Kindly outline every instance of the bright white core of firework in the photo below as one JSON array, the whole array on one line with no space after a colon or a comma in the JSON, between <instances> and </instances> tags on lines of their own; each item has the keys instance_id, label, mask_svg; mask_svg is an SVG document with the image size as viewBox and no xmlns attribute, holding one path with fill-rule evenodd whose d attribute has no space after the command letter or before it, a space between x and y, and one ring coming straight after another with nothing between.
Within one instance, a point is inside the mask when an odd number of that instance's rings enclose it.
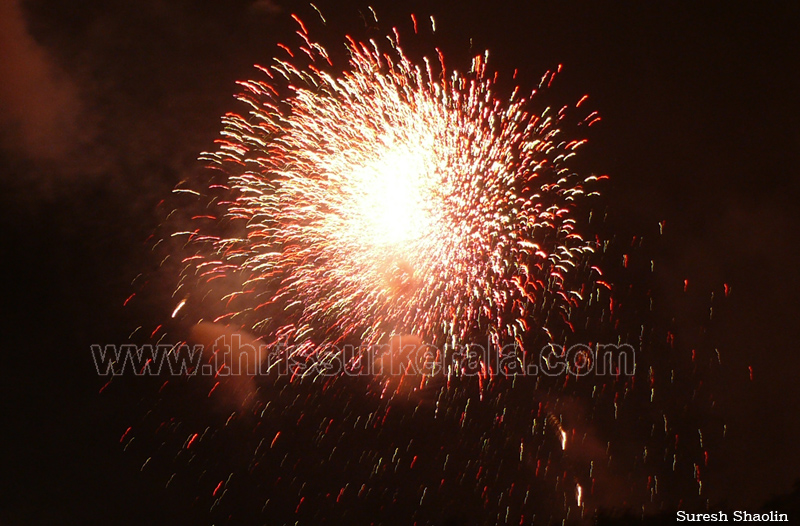
<instances>
[{"instance_id":1,"label":"bright white core of firework","mask_svg":"<svg viewBox=\"0 0 800 526\"><path fill-rule=\"evenodd\" d=\"M347 184L353 198L352 207L347 213L349 234L372 249L394 251L416 241L425 235L430 227L430 213L425 201L426 192L425 185L431 179L424 153L402 146L388 151L374 160L354 170Z\"/></svg>"}]
</instances>

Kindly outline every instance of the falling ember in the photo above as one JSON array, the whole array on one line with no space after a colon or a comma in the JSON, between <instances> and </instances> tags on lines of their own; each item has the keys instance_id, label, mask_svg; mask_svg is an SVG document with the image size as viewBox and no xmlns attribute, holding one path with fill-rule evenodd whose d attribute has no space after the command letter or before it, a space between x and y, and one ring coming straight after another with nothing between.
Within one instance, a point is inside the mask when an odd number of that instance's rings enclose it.
<instances>
[{"instance_id":1,"label":"falling ember","mask_svg":"<svg viewBox=\"0 0 800 526\"><path fill-rule=\"evenodd\" d=\"M175 308L172 313L171 318L175 318L180 310L183 308L186 303L186 299L182 299Z\"/></svg>"},{"instance_id":2,"label":"falling ember","mask_svg":"<svg viewBox=\"0 0 800 526\"><path fill-rule=\"evenodd\" d=\"M565 138L558 127L572 109L533 111L537 90L523 97L518 89L506 99L495 93L494 74L486 71L486 55L474 57L469 73L447 72L440 53L438 68L426 60L423 68L412 63L401 50L397 35L387 38L387 47L348 40L349 64L344 73L330 73L331 61L324 48L310 40L304 25L299 26L305 44L298 53L284 46L292 61L277 59L271 67L260 68L265 78L240 83L244 90L238 98L250 107L249 116L226 115L218 151L201 157L224 172L229 180L202 191L219 210L182 233L196 252L185 259L184 274L212 284L216 321L230 322L259 334L265 343L287 344L299 357L324 356L334 343L368 344L384 342L394 334L413 334L434 345L456 344L477 335L493 344L521 343L528 330L547 331L533 312L568 308L582 296L567 284L569 274L595 246L576 230L577 201L589 192L583 188L598 177L580 177L569 168L569 160L586 140ZM542 86L552 83L552 72L542 78Z\"/></svg>"},{"instance_id":3,"label":"falling ember","mask_svg":"<svg viewBox=\"0 0 800 526\"><path fill-rule=\"evenodd\" d=\"M557 433L559 438L562 451L566 450L568 434L563 428L560 419L552 414L548 416L548 423L554 428Z\"/></svg>"}]
</instances>

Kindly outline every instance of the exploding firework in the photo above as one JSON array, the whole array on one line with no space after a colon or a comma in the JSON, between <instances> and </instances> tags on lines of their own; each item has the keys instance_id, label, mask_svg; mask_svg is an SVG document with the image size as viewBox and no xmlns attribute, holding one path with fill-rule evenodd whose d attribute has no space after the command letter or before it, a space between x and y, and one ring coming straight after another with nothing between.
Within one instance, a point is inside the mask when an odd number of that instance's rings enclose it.
<instances>
[{"instance_id":1,"label":"exploding firework","mask_svg":"<svg viewBox=\"0 0 800 526\"><path fill-rule=\"evenodd\" d=\"M245 391L217 422L213 413L174 407L176 379L167 379L159 389L161 409L149 413L163 455L168 488L195 477L189 488L228 517L270 517L270 522L435 523L451 520L489 524L544 523L590 517L597 506L629 508L632 502L660 506L658 491L677 479L700 483L701 453L677 437L695 432L676 418L686 407L668 407L655 392L669 368L678 369L663 350L663 330L639 315L653 310L650 293L623 287L623 297L614 299L594 259L622 259L627 270L629 247L585 239L590 211L583 206L599 176L577 174L571 161L586 139L573 135L600 120L581 103L553 109L537 102L557 72L548 72L527 96L518 88L504 96L485 54L474 57L466 74L447 70L442 53L417 65L404 53L396 30L383 43L347 40L348 64L341 70L298 20L301 45L285 48L270 67L259 67L261 80L242 81L240 99L250 112L226 115L218 150L201 157L217 170L209 185L188 180L175 191L193 203L179 206L166 224L180 245L169 248L181 258L181 278L171 316L184 322L215 321L194 326L193 337L204 344L245 329L249 344L278 345L293 361L334 360L344 345L383 345L404 360L400 339L446 352L477 341L502 352L510 343L522 356L544 344L631 340L649 352L635 362L638 376L615 374L590 379L572 375L528 377L498 370L497 361L483 360L471 376L452 359L442 361L446 382L413 382L414 395L383 396L396 378L337 376L272 376ZM204 385L202 400L223 397L216 377L212 386Z\"/></svg>"},{"instance_id":2,"label":"exploding firework","mask_svg":"<svg viewBox=\"0 0 800 526\"><path fill-rule=\"evenodd\" d=\"M319 357L339 343L379 344L396 335L414 335L437 347L478 338L499 347L510 342L523 347L528 333L547 330L546 318L554 312L565 313L582 298L585 286L570 287L567 277L594 247L576 228L577 203L597 176L581 177L569 168L569 160L586 140L566 137L558 127L571 108L534 113L536 90L526 98L518 89L503 99L496 93L494 76L486 70L487 55L474 57L469 73L447 72L441 53L436 67L426 60L424 68L414 64L404 55L396 31L384 47L348 40L349 66L340 74L331 73L332 62L324 48L313 42L300 22L303 45L261 70L264 79L239 83L245 90L238 98L250 107L248 115L226 115L218 151L202 157L227 175L227 180L208 189L214 212L200 221L216 221L210 230L203 225L184 232L195 252L185 259L185 273L211 285L218 320L249 329L264 337L266 343L284 343L299 357ZM548 86L556 73L546 73L539 88ZM591 113L581 123L589 126L600 119Z\"/></svg>"}]
</instances>

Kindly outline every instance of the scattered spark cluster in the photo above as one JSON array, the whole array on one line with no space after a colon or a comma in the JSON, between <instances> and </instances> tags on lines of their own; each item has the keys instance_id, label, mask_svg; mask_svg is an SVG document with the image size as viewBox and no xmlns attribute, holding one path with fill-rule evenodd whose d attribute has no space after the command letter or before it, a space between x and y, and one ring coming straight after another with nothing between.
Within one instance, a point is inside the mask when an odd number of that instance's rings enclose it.
<instances>
[{"instance_id":1,"label":"scattered spark cluster","mask_svg":"<svg viewBox=\"0 0 800 526\"><path fill-rule=\"evenodd\" d=\"M448 369L444 381L417 382L413 390L385 395L390 380L348 376L316 378L268 377L217 419L217 405L202 411L176 406L182 385L204 385L201 378L165 381L159 390L161 408L148 413L161 444L142 467L167 466L166 487L185 487L228 523L259 515L275 523L476 524L534 524L590 519L597 508L657 512L664 504L661 493L683 494L684 480L702 498L702 473L717 430L703 431L684 418L692 404L709 405L709 393L698 388L685 398L661 395L697 373L696 355L674 358L674 331L654 320L651 290L616 286L598 268L614 267L618 278L638 265L652 275L654 262L629 255L642 247L581 236L591 212L582 206L599 176L578 176L569 162L586 141L563 131L567 122L582 130L600 120L578 105L534 110L539 92L550 86L556 73L547 72L536 90L523 97L519 88L501 97L496 75L487 70L487 54L475 57L467 73L447 70L443 54L417 65L402 50L397 30L383 42L347 40L349 63L342 73L298 18L301 46L284 49L271 67L259 67L263 79L241 82L246 115L226 114L218 151L202 155L221 174L203 189L188 181L175 191L192 200L190 227L178 228L170 238L180 242L181 276L171 317L196 322L202 319L244 330L266 344L282 343L300 360L326 356L337 344L384 344L401 335L445 349L475 340L499 347L512 342L526 353L547 342L629 342L637 346L636 374L594 378L500 377L488 364L476 379ZM208 404L226 395L217 377L203 392ZM127 430L121 439L128 448L133 440ZM177 209L168 225L180 223Z\"/></svg>"}]
</instances>

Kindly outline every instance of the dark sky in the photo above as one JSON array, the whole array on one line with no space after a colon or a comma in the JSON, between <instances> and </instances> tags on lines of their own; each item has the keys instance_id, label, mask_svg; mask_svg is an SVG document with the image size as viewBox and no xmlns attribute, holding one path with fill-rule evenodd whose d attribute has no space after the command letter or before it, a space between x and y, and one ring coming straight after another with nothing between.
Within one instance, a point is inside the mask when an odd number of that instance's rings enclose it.
<instances>
[{"instance_id":1,"label":"dark sky","mask_svg":"<svg viewBox=\"0 0 800 526\"><path fill-rule=\"evenodd\" d=\"M278 42L290 40L296 26L289 16L315 17L308 4L273 0L193 3L188 1L85 2L9 0L0 6L0 169L5 246L3 262L6 337L3 344L3 478L11 485L0 496L0 524L140 522L160 513L178 518L192 503L170 500L139 471L141 462L122 452L118 438L135 417L141 396L97 394L105 381L94 374L89 345L124 341L134 326L162 315L148 304L122 309L136 275L156 268L145 242L161 221L157 205L179 181L203 172L197 155L213 147L222 113L237 110L234 81L253 76L252 63L269 63ZM756 508L772 496L788 493L800 475L798 355L795 337L798 317L798 215L795 202L800 188L800 8L796 3L728 2L465 2L375 2L380 23L411 33L410 13L435 16L438 31L431 42L441 47L451 66L466 70L470 55L489 49L491 67L508 77L517 68L519 85L533 87L545 71L564 64L556 89L561 101L572 101L585 93L604 121L593 132L581 162L592 170L611 175L602 197L621 238L649 234L664 220L665 234L656 250L661 305L689 333L714 292L718 299L725 283L732 290L708 332L723 361L708 380L717 404L714 415L728 426L727 438L713 449L707 489L716 505ZM366 3L316 2L329 21L318 37L337 54L344 33L377 36L362 21ZM682 295L684 279L690 281L689 295Z\"/></svg>"}]
</instances>

